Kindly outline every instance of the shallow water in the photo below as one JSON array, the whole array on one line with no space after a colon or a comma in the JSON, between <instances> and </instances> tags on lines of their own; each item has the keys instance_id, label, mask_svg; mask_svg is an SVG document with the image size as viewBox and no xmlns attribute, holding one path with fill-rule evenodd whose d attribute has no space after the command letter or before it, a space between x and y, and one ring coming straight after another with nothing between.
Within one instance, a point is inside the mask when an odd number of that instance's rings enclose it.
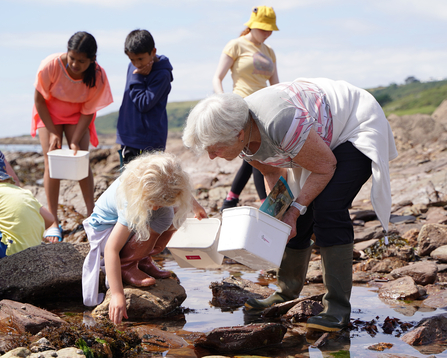
<instances>
[{"instance_id":1,"label":"shallow water","mask_svg":"<svg viewBox=\"0 0 447 358\"><path fill-rule=\"evenodd\" d=\"M424 306L422 301L407 303L400 301L384 302L378 298L377 287L359 286L354 286L351 300L352 308L351 318L365 322L375 320L378 332L374 334L370 333L363 329L361 324L357 324L357 329L338 334L332 334L327 344L320 348L312 348L312 344L321 334L305 337L303 323L300 330L288 331L281 345L244 354L271 357L385 357L384 353L401 357L425 357L432 355L439 357L447 357L447 341L443 347L436 345L420 347L412 347L400 340L399 336L405 333L398 327L390 334L384 333L382 326L386 318L397 318L403 323L410 323L414 325L423 318L445 313L445 310L436 310ZM187 268L180 268L174 260L168 255L162 262L163 267L176 273L187 294L187 298L181 306L187 309L184 314L145 323L141 322L137 324L155 326L176 334L186 339L193 332L208 332L215 328L248 324L257 321L257 317L247 315L242 308L227 310L214 307L210 304L212 294L208 284L212 282L219 282L224 278L234 274L257 283L262 278L261 271L253 271L244 266L238 265L225 265L222 269L210 270ZM180 349L160 350L156 352L156 356L171 357L202 357L212 353L206 351L196 350L191 346ZM392 347L381 352L368 349L371 345L381 343L391 343ZM306 285L303 291L305 295L313 294L322 289L322 285ZM89 312L84 310L84 321L88 322ZM275 288L275 284L269 283L270 288ZM135 325L129 321L128 325Z\"/></svg>"}]
</instances>

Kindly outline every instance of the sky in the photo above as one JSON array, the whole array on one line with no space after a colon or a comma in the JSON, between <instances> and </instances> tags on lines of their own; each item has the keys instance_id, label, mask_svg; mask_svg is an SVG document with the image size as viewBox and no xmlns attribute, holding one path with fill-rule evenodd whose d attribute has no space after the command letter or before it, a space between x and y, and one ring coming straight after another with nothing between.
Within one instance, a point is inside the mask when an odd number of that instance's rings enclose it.
<instances>
[{"instance_id":1,"label":"sky","mask_svg":"<svg viewBox=\"0 0 447 358\"><path fill-rule=\"evenodd\" d=\"M371 88L395 83L402 84L408 76L413 76L422 81L447 79L447 0L241 0L29 0L0 0L0 101L0 138L29 134L33 101L35 75L41 61L52 53L65 52L68 39L77 31L88 31L96 38L98 45L97 61L106 71L111 86L114 102L97 114L102 115L119 110L124 89L128 59L123 51L125 36L134 29L147 29L153 34L158 54L168 56L174 68L174 80L168 102L196 100L201 99L212 93L212 78L223 48L228 41L239 36L249 18L253 7L261 5L272 6L276 12L278 29L266 42L276 52L279 81L290 81L298 77L325 77L337 80L345 80L361 88ZM224 81L224 89L227 93L233 88L229 72Z\"/></svg>"}]
</instances>

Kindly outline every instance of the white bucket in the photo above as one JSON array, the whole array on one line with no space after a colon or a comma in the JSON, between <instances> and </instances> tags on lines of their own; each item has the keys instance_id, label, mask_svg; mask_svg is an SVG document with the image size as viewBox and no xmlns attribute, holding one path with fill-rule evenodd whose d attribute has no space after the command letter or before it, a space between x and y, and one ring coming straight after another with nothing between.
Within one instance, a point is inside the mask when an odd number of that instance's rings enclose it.
<instances>
[{"instance_id":1,"label":"white bucket","mask_svg":"<svg viewBox=\"0 0 447 358\"><path fill-rule=\"evenodd\" d=\"M218 247L218 252L238 262L256 270L266 270L276 268L280 266L291 227L283 222L253 207L244 206L224 210L222 217L222 224Z\"/></svg>"},{"instance_id":2,"label":"white bucket","mask_svg":"<svg viewBox=\"0 0 447 358\"><path fill-rule=\"evenodd\" d=\"M73 155L74 151L69 149L57 149L47 153L49 161L49 173L51 178L56 179L80 180L85 178L88 176L89 164L89 151L78 150L76 156Z\"/></svg>"},{"instance_id":3,"label":"white bucket","mask_svg":"<svg viewBox=\"0 0 447 358\"><path fill-rule=\"evenodd\" d=\"M183 268L193 267L198 268L216 268L221 266L224 255L217 253L217 248L221 223L219 219L213 218L208 218L200 220L192 218L188 218L172 237L167 246L179 266Z\"/></svg>"}]
</instances>

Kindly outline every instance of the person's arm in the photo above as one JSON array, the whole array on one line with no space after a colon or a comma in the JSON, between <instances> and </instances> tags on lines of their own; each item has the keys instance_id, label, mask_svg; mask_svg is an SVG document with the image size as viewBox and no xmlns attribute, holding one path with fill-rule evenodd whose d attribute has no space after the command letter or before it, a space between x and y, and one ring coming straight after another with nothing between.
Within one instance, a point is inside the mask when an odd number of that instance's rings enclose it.
<instances>
[{"instance_id":1,"label":"person's arm","mask_svg":"<svg viewBox=\"0 0 447 358\"><path fill-rule=\"evenodd\" d=\"M223 93L224 93L222 82L229 70L233 65L234 61L231 57L224 53L222 53L222 54L219 61L218 66L212 80L213 88L214 92L218 94Z\"/></svg>"},{"instance_id":2,"label":"person's arm","mask_svg":"<svg viewBox=\"0 0 447 358\"><path fill-rule=\"evenodd\" d=\"M60 149L62 144L62 139L57 133L56 128L52 120L44 98L42 94L36 89L34 96L34 100L35 106L40 118L44 124L49 133L49 151L56 149Z\"/></svg>"},{"instance_id":3,"label":"person's arm","mask_svg":"<svg viewBox=\"0 0 447 358\"><path fill-rule=\"evenodd\" d=\"M116 223L109 237L105 247L104 257L107 277L110 286L111 294L111 298L109 306L109 318L116 324L120 324L123 318L128 318L121 273L121 266L119 253L125 244L131 232L127 227L119 223Z\"/></svg>"},{"instance_id":4,"label":"person's arm","mask_svg":"<svg viewBox=\"0 0 447 358\"><path fill-rule=\"evenodd\" d=\"M282 175L285 179L288 172L286 168L275 167L261 163L257 161L252 161L248 163L250 164L261 172L264 176L265 186L267 194L269 194L272 189Z\"/></svg>"},{"instance_id":5,"label":"person's arm","mask_svg":"<svg viewBox=\"0 0 447 358\"><path fill-rule=\"evenodd\" d=\"M274 62L274 71L272 75L269 80L270 85L274 85L279 83L279 78L277 70L276 62Z\"/></svg>"},{"instance_id":6,"label":"person's arm","mask_svg":"<svg viewBox=\"0 0 447 358\"><path fill-rule=\"evenodd\" d=\"M81 114L81 115L75 129L70 146L71 149L74 150L74 155L76 155L77 151L80 150L79 142L83 137L87 130L92 120L93 120L94 114L90 114L86 115L85 114Z\"/></svg>"},{"instance_id":7,"label":"person's arm","mask_svg":"<svg viewBox=\"0 0 447 358\"><path fill-rule=\"evenodd\" d=\"M145 82L144 76L137 74L128 74L131 78L129 88L130 88L129 95L134 104L140 112L145 113L151 110L160 100L166 96L170 89L171 77L171 72L167 71L157 71L157 75L153 75L148 83Z\"/></svg>"},{"instance_id":8,"label":"person's arm","mask_svg":"<svg viewBox=\"0 0 447 358\"><path fill-rule=\"evenodd\" d=\"M6 173L12 177L14 181L17 186L21 187L21 184L19 179L17 175L10 164L7 160L8 159L4 158L4 162L6 167Z\"/></svg>"},{"instance_id":9,"label":"person's arm","mask_svg":"<svg viewBox=\"0 0 447 358\"><path fill-rule=\"evenodd\" d=\"M195 219L196 218L200 220L204 218L207 218L208 216L205 210L197 201L194 197L192 197L192 201L193 211L195 215Z\"/></svg>"},{"instance_id":10,"label":"person's arm","mask_svg":"<svg viewBox=\"0 0 447 358\"><path fill-rule=\"evenodd\" d=\"M311 129L307 138L303 146L297 155L293 159L293 161L311 172L299 194L295 201L301 205L308 206L322 192L333 176L336 169L337 161L332 151L326 143L321 138L314 129ZM289 239L296 235L296 221L300 214L298 209L291 206L284 215L282 221L292 226L292 230Z\"/></svg>"}]
</instances>

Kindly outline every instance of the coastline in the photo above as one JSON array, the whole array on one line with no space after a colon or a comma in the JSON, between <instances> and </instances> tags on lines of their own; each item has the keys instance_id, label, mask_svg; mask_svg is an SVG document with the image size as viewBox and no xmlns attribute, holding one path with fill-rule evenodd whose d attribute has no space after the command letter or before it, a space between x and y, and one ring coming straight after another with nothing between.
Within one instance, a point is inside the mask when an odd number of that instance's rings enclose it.
<instances>
[{"instance_id":1,"label":"coastline","mask_svg":"<svg viewBox=\"0 0 447 358\"><path fill-rule=\"evenodd\" d=\"M21 135L23 136L8 137L0 138L0 143L5 145L9 144L30 145L40 145L39 137L37 136L33 138L31 135ZM102 134L98 134L98 138L101 145L109 145L111 146L115 144L116 138L115 134L108 134L106 135Z\"/></svg>"}]
</instances>

